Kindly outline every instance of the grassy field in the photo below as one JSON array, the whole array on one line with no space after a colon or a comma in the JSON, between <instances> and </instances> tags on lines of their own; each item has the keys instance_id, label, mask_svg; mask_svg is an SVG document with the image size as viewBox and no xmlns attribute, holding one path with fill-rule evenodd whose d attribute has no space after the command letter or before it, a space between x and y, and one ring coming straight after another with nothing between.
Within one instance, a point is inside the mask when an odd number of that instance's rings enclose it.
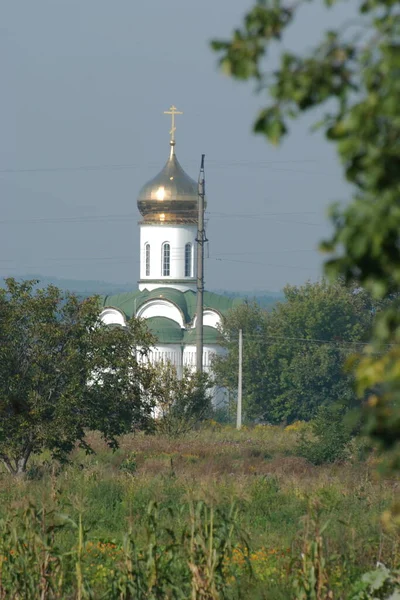
<instances>
[{"instance_id":1,"label":"grassy field","mask_svg":"<svg viewBox=\"0 0 400 600\"><path fill-rule=\"evenodd\" d=\"M314 466L296 454L298 432L272 427L261 427L240 431L215 426L178 440L142 435L124 437L117 452L110 451L94 433L89 436L96 454L86 455L77 449L67 467L55 467L43 456L33 462L26 479L17 481L2 473L0 484L0 598L191 598L267 598L271 600L314 597L301 594L311 571L321 578L321 598L349 598L355 581L379 562L393 569L400 566L399 538L381 529L381 514L394 500L397 482L378 477L373 457L362 463L355 458L345 464Z\"/></svg>"}]
</instances>

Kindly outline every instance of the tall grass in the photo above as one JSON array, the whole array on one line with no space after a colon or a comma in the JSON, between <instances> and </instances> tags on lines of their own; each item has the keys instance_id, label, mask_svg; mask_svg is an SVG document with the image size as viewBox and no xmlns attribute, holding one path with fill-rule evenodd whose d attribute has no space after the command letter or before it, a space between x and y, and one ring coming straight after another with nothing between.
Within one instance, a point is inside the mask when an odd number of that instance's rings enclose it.
<instances>
[{"instance_id":1,"label":"tall grass","mask_svg":"<svg viewBox=\"0 0 400 600\"><path fill-rule=\"evenodd\" d=\"M119 451L112 453L94 433L89 436L97 454L87 456L77 449L68 466L53 468L46 455L37 459L24 481L16 481L4 473L0 473L0 598L31 599L82 598L179 598L191 599L243 598L277 600L306 597L314 574L321 598L347 599L355 581L379 562L392 569L400 566L399 539L395 532L384 531L380 515L394 500L397 482L380 480L375 473L375 457L361 463L356 457L346 463L315 467L296 454L297 432L273 427L263 427L241 431L215 427L174 441L162 437L128 436L122 439Z\"/></svg>"}]
</instances>

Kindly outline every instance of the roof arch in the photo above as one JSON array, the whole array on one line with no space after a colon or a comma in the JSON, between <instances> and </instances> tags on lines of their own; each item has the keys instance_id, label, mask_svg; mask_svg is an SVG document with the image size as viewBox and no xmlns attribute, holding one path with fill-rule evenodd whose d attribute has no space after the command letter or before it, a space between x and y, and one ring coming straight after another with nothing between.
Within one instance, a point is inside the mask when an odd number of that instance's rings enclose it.
<instances>
[{"instance_id":1,"label":"roof arch","mask_svg":"<svg viewBox=\"0 0 400 600\"><path fill-rule=\"evenodd\" d=\"M166 298L159 297L157 298L150 299L139 306L136 316L144 319L159 318L165 318L175 322L183 329L185 326L185 318L183 312L177 304Z\"/></svg>"},{"instance_id":2,"label":"roof arch","mask_svg":"<svg viewBox=\"0 0 400 600\"><path fill-rule=\"evenodd\" d=\"M119 309L111 306L103 309L100 314L100 319L104 324L109 325L119 325L125 327L126 325L126 318L124 313Z\"/></svg>"},{"instance_id":3,"label":"roof arch","mask_svg":"<svg viewBox=\"0 0 400 600\"><path fill-rule=\"evenodd\" d=\"M221 315L219 311L209 308L205 308L203 312L203 326L211 327L217 329L221 322ZM193 323L193 328L195 328L197 321L197 315L194 316Z\"/></svg>"}]
</instances>

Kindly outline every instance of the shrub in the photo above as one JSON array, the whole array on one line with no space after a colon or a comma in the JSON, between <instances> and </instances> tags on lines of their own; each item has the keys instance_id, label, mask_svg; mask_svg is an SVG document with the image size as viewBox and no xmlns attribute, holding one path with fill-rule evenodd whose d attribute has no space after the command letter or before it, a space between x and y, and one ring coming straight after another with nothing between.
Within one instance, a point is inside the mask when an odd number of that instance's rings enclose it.
<instances>
[{"instance_id":1,"label":"shrub","mask_svg":"<svg viewBox=\"0 0 400 600\"><path fill-rule=\"evenodd\" d=\"M296 421L285 427L285 431L286 431L293 432L291 431L298 432L304 431L308 429L309 429L309 423L305 421Z\"/></svg>"},{"instance_id":2,"label":"shrub","mask_svg":"<svg viewBox=\"0 0 400 600\"><path fill-rule=\"evenodd\" d=\"M348 600L395 600L400 598L400 570L394 570L391 571L383 565L379 565L378 568L363 575L360 581L356 583L352 594Z\"/></svg>"},{"instance_id":3,"label":"shrub","mask_svg":"<svg viewBox=\"0 0 400 600\"><path fill-rule=\"evenodd\" d=\"M121 463L119 467L120 471L133 475L135 474L137 470L137 466L136 453L133 452L125 458Z\"/></svg>"},{"instance_id":4,"label":"shrub","mask_svg":"<svg viewBox=\"0 0 400 600\"><path fill-rule=\"evenodd\" d=\"M157 408L157 431L170 437L175 438L185 434L196 428L211 415L211 398L210 394L211 382L206 374L191 373L187 368L180 378L175 368L171 363L157 365L150 395L155 401Z\"/></svg>"},{"instance_id":5,"label":"shrub","mask_svg":"<svg viewBox=\"0 0 400 600\"><path fill-rule=\"evenodd\" d=\"M318 411L316 418L312 421L310 431L305 430L300 433L300 438L297 450L299 454L314 464L318 464L329 463L346 460L350 455L348 445L355 434L357 427L350 421L348 408L343 404L323 405Z\"/></svg>"}]
</instances>

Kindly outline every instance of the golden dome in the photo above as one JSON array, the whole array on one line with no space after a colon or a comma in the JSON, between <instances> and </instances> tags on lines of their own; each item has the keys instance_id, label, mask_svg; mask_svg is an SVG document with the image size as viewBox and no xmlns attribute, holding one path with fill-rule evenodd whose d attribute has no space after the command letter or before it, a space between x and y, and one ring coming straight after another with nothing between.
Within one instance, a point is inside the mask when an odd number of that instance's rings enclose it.
<instances>
[{"instance_id":1,"label":"golden dome","mask_svg":"<svg viewBox=\"0 0 400 600\"><path fill-rule=\"evenodd\" d=\"M169 159L160 173L150 181L144 185L139 194L137 204L144 223L160 223L164 222L187 223L197 222L198 216L198 183L187 175L179 163L174 150L175 142L170 141L171 150Z\"/></svg>"}]
</instances>

